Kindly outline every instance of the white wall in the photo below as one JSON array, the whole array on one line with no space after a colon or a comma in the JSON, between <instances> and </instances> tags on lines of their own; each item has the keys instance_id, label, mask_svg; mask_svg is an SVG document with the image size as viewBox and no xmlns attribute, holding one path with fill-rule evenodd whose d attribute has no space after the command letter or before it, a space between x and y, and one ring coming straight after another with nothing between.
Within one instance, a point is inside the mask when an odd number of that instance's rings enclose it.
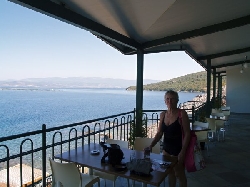
<instances>
[{"instance_id":1,"label":"white wall","mask_svg":"<svg viewBox=\"0 0 250 187\"><path fill-rule=\"evenodd\" d=\"M243 73L241 75L240 70L242 68L228 69L226 73L227 75L226 85L227 83L226 90L226 94L227 106L231 106L231 112L240 113L250 113L250 67L246 68L245 68Z\"/></svg>"}]
</instances>

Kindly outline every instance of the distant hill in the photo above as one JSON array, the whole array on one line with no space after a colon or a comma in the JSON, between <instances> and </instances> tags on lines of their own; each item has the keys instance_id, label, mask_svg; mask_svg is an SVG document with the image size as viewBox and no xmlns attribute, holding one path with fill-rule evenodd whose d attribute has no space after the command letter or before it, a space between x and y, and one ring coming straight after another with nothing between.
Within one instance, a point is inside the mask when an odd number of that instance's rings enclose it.
<instances>
[{"instance_id":1,"label":"distant hill","mask_svg":"<svg viewBox=\"0 0 250 187\"><path fill-rule=\"evenodd\" d=\"M179 77L164 81L162 81L157 83L147 84L143 86L144 91L145 90L153 91L166 91L171 89L171 90L187 92L206 92L207 84L207 73L206 71L202 71L200 72L194 73ZM126 89L128 90L135 90L136 88L135 86L131 86ZM225 79L223 79L223 87L225 84ZM211 80L211 88L213 84L212 83L213 81Z\"/></svg>"},{"instance_id":2,"label":"distant hill","mask_svg":"<svg viewBox=\"0 0 250 187\"><path fill-rule=\"evenodd\" d=\"M66 88L126 88L132 85L136 85L136 81L135 80L115 79L110 78L88 77L72 77L66 78L53 77L49 78L31 78L19 80L12 80L0 81L0 88L18 88L43 89L47 89ZM154 80L146 79L143 81L147 84L159 82L159 80Z\"/></svg>"}]
</instances>

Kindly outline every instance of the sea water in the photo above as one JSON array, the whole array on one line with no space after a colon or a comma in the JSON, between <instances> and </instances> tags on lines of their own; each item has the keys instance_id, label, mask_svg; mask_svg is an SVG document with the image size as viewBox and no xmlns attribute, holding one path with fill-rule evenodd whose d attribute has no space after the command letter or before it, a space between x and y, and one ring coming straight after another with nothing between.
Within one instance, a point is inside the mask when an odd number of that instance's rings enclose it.
<instances>
[{"instance_id":1,"label":"sea water","mask_svg":"<svg viewBox=\"0 0 250 187\"><path fill-rule=\"evenodd\" d=\"M136 91L128 91L124 89L54 89L52 90L0 90L0 125L1 129L0 133L0 137L5 137L11 135L28 132L42 129L42 124L46 124L47 128L75 123L84 121L131 111L136 107ZM164 101L164 96L165 92L161 91L143 91L143 109L148 110L163 110L167 108ZM191 93L179 92L179 103L182 103L193 99L193 98L200 93Z\"/></svg>"},{"instance_id":2,"label":"sea water","mask_svg":"<svg viewBox=\"0 0 250 187\"><path fill-rule=\"evenodd\" d=\"M0 90L0 137L4 137L42 129L42 124L46 124L47 128L70 124L98 118L101 118L126 112L133 111L136 106L136 91L127 91L124 89L54 89L52 90ZM165 92L157 91L143 91L143 109L148 110L163 110L167 108L164 101L164 96ZM19 154L22 146L23 151L28 151L32 148L29 139L21 146L22 137L18 139L4 142L4 144L9 147L10 155ZM200 93L181 93L179 95L181 103L191 100ZM41 169L41 153L37 151L34 155L34 167L40 169ZM33 147L37 148L41 146L41 135L36 135L32 137ZM31 164L31 156L29 155L23 157L23 163L29 165ZM4 147L1 147L0 152L0 159L6 157L6 151ZM9 163L13 165L20 163L19 159L12 159ZM48 158L52 156L51 148L45 151ZM0 163L0 170L6 168L6 162L4 163ZM51 144L51 136L51 134L47 136L47 144ZM63 151L67 150L67 144L63 146ZM69 132L61 132L65 135ZM49 171L49 166L46 167Z\"/></svg>"}]
</instances>

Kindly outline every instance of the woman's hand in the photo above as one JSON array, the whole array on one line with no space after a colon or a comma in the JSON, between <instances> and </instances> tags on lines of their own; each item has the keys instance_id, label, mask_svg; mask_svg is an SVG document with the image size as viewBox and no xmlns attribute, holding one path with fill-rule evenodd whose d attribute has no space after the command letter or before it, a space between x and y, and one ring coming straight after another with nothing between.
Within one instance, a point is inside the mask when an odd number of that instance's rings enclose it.
<instances>
[{"instance_id":1,"label":"woman's hand","mask_svg":"<svg viewBox=\"0 0 250 187\"><path fill-rule=\"evenodd\" d=\"M185 152L181 151L178 155L178 161L180 164L184 164L185 158Z\"/></svg>"}]
</instances>

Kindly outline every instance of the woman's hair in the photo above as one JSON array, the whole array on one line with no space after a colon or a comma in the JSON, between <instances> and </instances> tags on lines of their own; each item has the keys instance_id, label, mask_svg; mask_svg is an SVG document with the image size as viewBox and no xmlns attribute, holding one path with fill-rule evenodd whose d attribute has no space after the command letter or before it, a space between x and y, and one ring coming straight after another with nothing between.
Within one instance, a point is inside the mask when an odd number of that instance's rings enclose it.
<instances>
[{"instance_id":1,"label":"woman's hair","mask_svg":"<svg viewBox=\"0 0 250 187\"><path fill-rule=\"evenodd\" d=\"M178 102L179 100L179 96L177 92L172 90L169 90L165 93L164 98L165 98L167 94L169 94L175 96L175 97L177 100Z\"/></svg>"}]
</instances>

